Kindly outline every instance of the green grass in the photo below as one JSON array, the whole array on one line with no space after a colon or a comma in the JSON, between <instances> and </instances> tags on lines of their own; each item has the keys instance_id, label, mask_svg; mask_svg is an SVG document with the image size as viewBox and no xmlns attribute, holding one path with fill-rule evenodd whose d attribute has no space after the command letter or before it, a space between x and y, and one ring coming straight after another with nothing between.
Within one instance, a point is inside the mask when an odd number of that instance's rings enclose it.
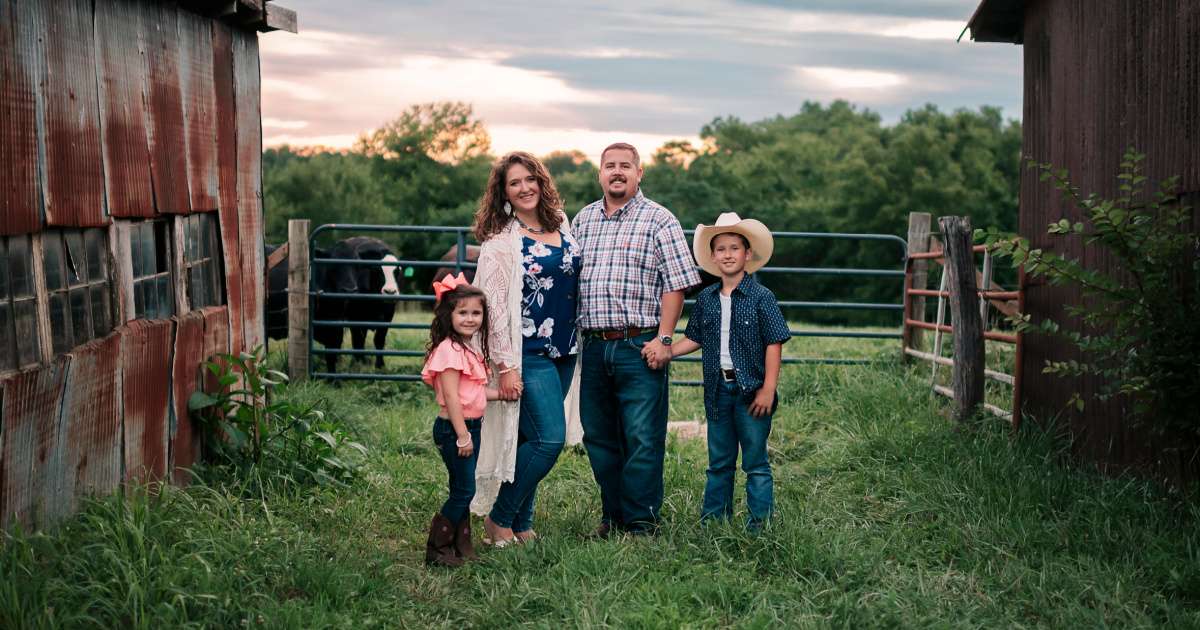
<instances>
[{"instance_id":1,"label":"green grass","mask_svg":"<svg viewBox=\"0 0 1200 630\"><path fill-rule=\"evenodd\" d=\"M232 487L209 482L150 496L142 491L92 501L54 533L14 533L0 551L0 628L52 627L489 628L1044 627L1197 627L1200 623L1200 502L1128 477L1105 477L1071 461L1062 442L1038 432L1034 423L1015 441L997 420L957 428L949 421L947 400L929 395L927 363L911 369L884 362L868 366L792 366L781 380L782 403L770 441L778 513L768 535L750 535L738 524L703 529L697 523L707 457L703 443L671 439L667 450L662 534L654 538L586 543L579 537L597 523L600 500L583 450L570 447L539 490L535 544L504 550L484 550L485 563L456 571L422 566L426 526L444 498L444 471L432 447L428 426L436 411L428 388L418 384L297 384L291 395L301 401L323 400L373 452L365 479L345 491L304 488L268 478ZM788 345L790 354L809 350L896 359L898 342L806 340ZM697 388L674 388L672 420L703 416ZM401 348L420 344L415 331L394 342Z\"/></svg>"}]
</instances>

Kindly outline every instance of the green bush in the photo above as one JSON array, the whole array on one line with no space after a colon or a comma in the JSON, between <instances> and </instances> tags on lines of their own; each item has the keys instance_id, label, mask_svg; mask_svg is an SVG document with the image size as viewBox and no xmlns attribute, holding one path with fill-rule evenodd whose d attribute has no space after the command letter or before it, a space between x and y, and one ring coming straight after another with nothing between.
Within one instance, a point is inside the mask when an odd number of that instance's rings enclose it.
<instances>
[{"instance_id":1,"label":"green bush","mask_svg":"<svg viewBox=\"0 0 1200 630\"><path fill-rule=\"evenodd\" d=\"M1084 332L1063 330L1056 321L1033 322L1029 314L1020 314L1012 320L1019 330L1061 337L1078 347L1092 362L1048 361L1043 371L1064 376L1092 375L1104 379L1098 396L1102 401L1120 393L1131 397L1135 422L1148 424L1157 432L1186 436L1193 448L1200 437L1200 382L1195 378L1200 357L1200 267L1195 230L1190 221L1190 207L1182 205L1173 194L1179 176L1164 180L1150 197L1141 186L1147 177L1141 174L1143 156L1130 147L1123 157L1119 199L1107 200L1094 193L1084 197L1067 182L1068 171L1030 161L1029 167L1042 170L1041 181L1050 180L1065 200L1072 200L1082 220L1063 219L1049 226L1048 233L1082 238L1084 249L1099 247L1106 251L1103 259L1115 262L1120 271L1112 275L1047 250L1030 248L1029 240L991 228L976 231L976 238L988 245L999 245L998 255L1011 257L1015 266L1024 265L1029 274L1046 277L1050 284L1073 284L1082 287L1084 303L1063 305L1067 315L1083 321ZM1077 392L1071 400L1082 411L1085 399Z\"/></svg>"},{"instance_id":2,"label":"green bush","mask_svg":"<svg viewBox=\"0 0 1200 630\"><path fill-rule=\"evenodd\" d=\"M264 368L264 348L260 346L251 354L222 354L202 364L218 378L220 390L212 394L196 391L189 400L188 407L203 424L209 458L244 477L258 471L271 470L284 474L296 481L345 486L360 474L362 463L342 457L344 449L351 449L364 456L368 453L365 447L349 438L339 421L330 419L313 404L301 407L287 399L288 377L281 372ZM280 401L270 403L272 396Z\"/></svg>"}]
</instances>

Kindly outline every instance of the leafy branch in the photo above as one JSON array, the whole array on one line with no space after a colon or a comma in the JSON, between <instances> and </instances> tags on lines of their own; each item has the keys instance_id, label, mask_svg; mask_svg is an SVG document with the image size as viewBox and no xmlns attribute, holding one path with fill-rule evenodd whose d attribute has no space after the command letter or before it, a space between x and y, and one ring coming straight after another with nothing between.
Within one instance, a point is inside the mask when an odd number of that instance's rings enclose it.
<instances>
[{"instance_id":1,"label":"leafy branch","mask_svg":"<svg viewBox=\"0 0 1200 630\"><path fill-rule=\"evenodd\" d=\"M1049 283L1081 286L1084 303L1063 305L1066 316L1080 319L1086 332L1064 330L1053 319L1035 324L1028 313L1010 318L1018 330L1060 337L1072 343L1090 357L1091 362L1047 361L1043 372L1066 376L1095 375L1103 378L1100 400L1122 393L1132 397L1135 421L1149 421L1157 431L1181 431L1200 437L1200 387L1193 376L1200 365L1200 335L1194 323L1200 319L1200 266L1196 236L1191 226L1191 207L1182 205L1173 193L1178 184L1178 175L1162 182L1151 196L1143 186L1148 177L1142 174L1144 156L1131 148L1125 152L1118 177L1120 197L1111 200L1094 193L1084 196L1068 183L1068 170L1030 161L1027 167L1041 170L1040 181L1048 181L1079 214L1075 221L1066 217L1048 226L1048 234L1078 238L1084 250L1098 246L1107 252L1110 273L1083 264L1080 257L1069 258L1048 249L1032 248L1029 239L992 228L976 231L976 239L996 248L996 256L1006 256L1032 276L1044 276ZM1082 411L1084 398L1076 392L1069 401Z\"/></svg>"}]
</instances>

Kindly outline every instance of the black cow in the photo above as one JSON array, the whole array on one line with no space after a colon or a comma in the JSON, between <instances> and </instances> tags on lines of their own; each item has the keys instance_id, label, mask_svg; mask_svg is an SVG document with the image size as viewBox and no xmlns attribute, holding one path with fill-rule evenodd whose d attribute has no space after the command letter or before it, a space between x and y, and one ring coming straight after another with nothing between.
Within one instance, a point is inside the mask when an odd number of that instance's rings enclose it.
<instances>
[{"instance_id":1,"label":"black cow","mask_svg":"<svg viewBox=\"0 0 1200 630\"><path fill-rule=\"evenodd\" d=\"M288 259L286 255L279 264L268 271L268 294L266 304L266 321L268 337L275 339L287 338L288 327ZM354 266L313 264L311 270L312 287L317 291L327 293L355 293L359 292L358 271ZM349 300L342 298L327 298L317 295L313 302L312 320L329 321L345 321ZM344 331L342 326L315 326L312 337L328 349L341 349ZM328 249L315 248L314 259L359 259L359 255L355 248L341 240ZM337 354L327 354L325 357L327 372L336 372ZM269 255L276 247L268 245L265 252Z\"/></svg>"},{"instance_id":2,"label":"black cow","mask_svg":"<svg viewBox=\"0 0 1200 630\"><path fill-rule=\"evenodd\" d=\"M367 260L378 260L398 263L394 265L374 266L358 266L357 273L359 292L365 295L399 295L399 261L394 251L382 240L365 236L356 236L340 242L354 249L360 259ZM394 319L397 302L386 300L352 300L347 307L347 320L389 323ZM352 347L356 349L364 349L368 328L350 327ZM382 350L385 346L387 327L374 328L374 345L376 350ZM376 355L375 368L384 368L384 358ZM356 356L357 360L365 362L366 357Z\"/></svg>"}]
</instances>

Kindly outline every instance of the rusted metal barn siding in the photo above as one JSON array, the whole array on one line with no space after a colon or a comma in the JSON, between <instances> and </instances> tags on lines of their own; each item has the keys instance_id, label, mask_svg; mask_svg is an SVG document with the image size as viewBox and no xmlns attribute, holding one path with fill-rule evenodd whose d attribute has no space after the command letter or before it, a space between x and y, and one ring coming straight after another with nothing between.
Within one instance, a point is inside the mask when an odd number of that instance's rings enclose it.
<instances>
[{"instance_id":1,"label":"rusted metal barn siding","mask_svg":"<svg viewBox=\"0 0 1200 630\"><path fill-rule=\"evenodd\" d=\"M0 236L32 232L41 228L43 220L38 147L38 113L36 89L42 75L35 17L32 12L18 9L19 0L0 0L0 192Z\"/></svg>"},{"instance_id":2,"label":"rusted metal barn siding","mask_svg":"<svg viewBox=\"0 0 1200 630\"><path fill-rule=\"evenodd\" d=\"M242 281L240 286L243 312L243 338L246 348L251 349L265 343L265 332L262 320L265 305L264 272L265 265L261 171L262 145L260 99L261 94L258 37L256 32L233 30L234 83L237 118L237 198L240 232Z\"/></svg>"},{"instance_id":3,"label":"rusted metal barn siding","mask_svg":"<svg viewBox=\"0 0 1200 630\"><path fill-rule=\"evenodd\" d=\"M216 22L212 24L214 93L216 102L220 104L215 111L216 148L221 236L225 263L227 300L230 322L230 342L233 348L244 348L243 334L245 317L241 287L243 282L237 196L237 113L234 105L234 64L232 27Z\"/></svg>"},{"instance_id":4,"label":"rusted metal barn siding","mask_svg":"<svg viewBox=\"0 0 1200 630\"><path fill-rule=\"evenodd\" d=\"M95 340L69 353L61 399L58 405L57 428L53 462L47 466L43 487L45 499L41 526L47 527L55 516L76 512L79 496L93 492L101 496L117 488L122 478L121 335L113 334L101 340Z\"/></svg>"},{"instance_id":5,"label":"rusted metal barn siding","mask_svg":"<svg viewBox=\"0 0 1200 630\"><path fill-rule=\"evenodd\" d=\"M169 461L169 428L174 411L170 403L171 391L173 335L174 322L170 320L135 320L122 329L123 379L129 386L123 392L126 480L144 483L161 481L165 478Z\"/></svg>"},{"instance_id":6,"label":"rusted metal barn siding","mask_svg":"<svg viewBox=\"0 0 1200 630\"><path fill-rule=\"evenodd\" d=\"M46 37L44 41L47 72L41 97L45 105L44 137L46 171L44 186L46 222L50 226L100 226L109 223L105 211L103 162L101 158L100 126L92 0L58 0L44 5L47 16Z\"/></svg>"},{"instance_id":7,"label":"rusted metal barn siding","mask_svg":"<svg viewBox=\"0 0 1200 630\"><path fill-rule=\"evenodd\" d=\"M187 151L190 207L193 212L218 210L218 185L215 120L216 100L214 86L212 24L210 20L185 12L179 12L180 72Z\"/></svg>"},{"instance_id":8,"label":"rusted metal barn siding","mask_svg":"<svg viewBox=\"0 0 1200 630\"><path fill-rule=\"evenodd\" d=\"M164 4L141 2L138 6L147 49L144 69L149 115L149 144L154 195L158 213L189 213L190 197L187 178L187 152L179 149L186 146L182 95L179 64L180 54L178 8Z\"/></svg>"},{"instance_id":9,"label":"rusted metal barn siding","mask_svg":"<svg viewBox=\"0 0 1200 630\"><path fill-rule=\"evenodd\" d=\"M1023 33L1025 85L1023 130L1024 156L1070 170L1069 181L1084 194L1094 192L1115 199L1122 153L1129 145L1146 154L1146 188L1153 192L1160 181L1178 174L1182 200L1189 205L1200 206L1200 0L1161 0L1153 2L1106 0L1036 0L1025 6ZM1059 417L1072 428L1080 453L1118 468L1136 467L1179 480L1195 474L1163 441L1129 425L1129 402L1117 398L1105 404L1092 397L1101 387L1099 379L1031 379L1025 384L1027 410L1043 419ZM1038 172L1025 170L1022 178L1020 231L1038 247L1048 247L1111 273L1116 271L1114 263L1095 248L1085 253L1077 240L1046 235L1046 226L1063 218L1076 219L1078 215L1048 184L1038 181ZM1077 320L1064 318L1063 304L1088 303L1076 287L1039 284L1029 287L1028 309L1036 321L1050 317L1070 328L1079 326ZM1026 347L1026 374L1039 374L1046 360L1086 360L1072 346L1056 339L1040 338ZM1076 390L1088 396L1086 412L1067 409L1067 401Z\"/></svg>"},{"instance_id":10,"label":"rusted metal barn siding","mask_svg":"<svg viewBox=\"0 0 1200 630\"><path fill-rule=\"evenodd\" d=\"M3 416L0 420L0 438L3 458L0 462L0 518L6 530L14 520L28 531L40 524L46 513L41 508L45 494L46 465L55 447L57 422L62 385L69 359L65 357L48 365L14 375L4 383L4 403ZM35 522L35 513L44 515Z\"/></svg>"},{"instance_id":11,"label":"rusted metal barn siding","mask_svg":"<svg viewBox=\"0 0 1200 630\"><path fill-rule=\"evenodd\" d=\"M202 445L202 436L198 425L188 412L187 404L191 394L198 391L215 392L219 386L216 376L202 366L197 358L208 360L215 355L229 352L229 315L227 307L209 307L177 318L174 352L173 377L172 384L176 424L171 433L171 469L173 473L172 482L178 485L185 485L191 481L191 475L185 470L199 461Z\"/></svg>"},{"instance_id":12,"label":"rusted metal barn siding","mask_svg":"<svg viewBox=\"0 0 1200 630\"><path fill-rule=\"evenodd\" d=\"M140 3L135 0L112 0L96 3L96 40L98 56L99 88L106 189L110 215L114 217L153 217L155 212L150 172L149 141L146 128L146 113L142 69L145 65L146 45L138 17Z\"/></svg>"}]
</instances>

